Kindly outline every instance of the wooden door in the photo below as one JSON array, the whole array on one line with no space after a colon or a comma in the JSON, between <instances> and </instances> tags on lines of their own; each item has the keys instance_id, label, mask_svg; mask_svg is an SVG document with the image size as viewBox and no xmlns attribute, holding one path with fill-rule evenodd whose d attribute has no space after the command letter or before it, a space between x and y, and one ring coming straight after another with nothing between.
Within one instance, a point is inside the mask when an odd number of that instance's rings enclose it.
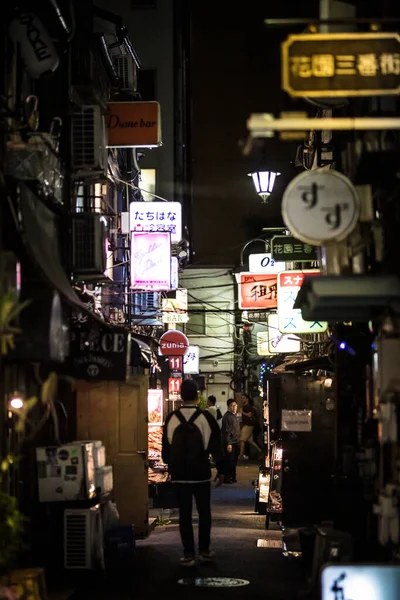
<instances>
[{"instance_id":1,"label":"wooden door","mask_svg":"<svg viewBox=\"0 0 400 600\"><path fill-rule=\"evenodd\" d=\"M134 376L127 383L113 382L104 382L92 383L80 381L77 387L77 427L79 439L94 440L102 440L106 448L107 464L113 465L114 485L114 496L120 516L121 524L134 524L136 536L148 535L148 469L147 456L148 434L147 398L148 378L144 376Z\"/></svg>"}]
</instances>

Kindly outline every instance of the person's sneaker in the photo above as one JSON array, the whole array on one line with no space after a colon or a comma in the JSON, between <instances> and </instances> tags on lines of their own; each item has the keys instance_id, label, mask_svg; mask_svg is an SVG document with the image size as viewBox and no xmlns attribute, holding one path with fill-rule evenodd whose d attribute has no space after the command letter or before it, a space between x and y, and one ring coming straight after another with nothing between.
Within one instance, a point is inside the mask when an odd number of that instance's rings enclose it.
<instances>
[{"instance_id":1,"label":"person's sneaker","mask_svg":"<svg viewBox=\"0 0 400 600\"><path fill-rule=\"evenodd\" d=\"M199 555L199 561L202 563L213 562L215 559L216 555L214 551L210 551L208 552L200 552Z\"/></svg>"},{"instance_id":2,"label":"person's sneaker","mask_svg":"<svg viewBox=\"0 0 400 600\"><path fill-rule=\"evenodd\" d=\"M195 566L195 557L193 556L185 556L180 559L180 565L186 567L191 567Z\"/></svg>"}]
</instances>

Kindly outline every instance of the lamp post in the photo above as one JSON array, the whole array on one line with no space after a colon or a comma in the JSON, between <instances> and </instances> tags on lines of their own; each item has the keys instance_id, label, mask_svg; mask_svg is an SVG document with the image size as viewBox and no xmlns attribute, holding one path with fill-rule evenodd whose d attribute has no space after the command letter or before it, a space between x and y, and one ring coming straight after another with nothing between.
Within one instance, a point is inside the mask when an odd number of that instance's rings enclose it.
<instances>
[{"instance_id":1,"label":"lamp post","mask_svg":"<svg viewBox=\"0 0 400 600\"><path fill-rule=\"evenodd\" d=\"M262 198L262 203L266 203L273 190L275 183L276 179L280 174L279 172L269 171L258 171L247 174L253 179L253 181L257 194Z\"/></svg>"}]
</instances>

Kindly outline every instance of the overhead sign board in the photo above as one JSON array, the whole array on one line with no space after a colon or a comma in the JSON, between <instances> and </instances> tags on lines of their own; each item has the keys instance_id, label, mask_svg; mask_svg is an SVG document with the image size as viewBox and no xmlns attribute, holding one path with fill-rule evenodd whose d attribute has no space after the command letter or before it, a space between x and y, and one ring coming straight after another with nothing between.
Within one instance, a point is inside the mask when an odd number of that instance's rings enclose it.
<instances>
[{"instance_id":1,"label":"overhead sign board","mask_svg":"<svg viewBox=\"0 0 400 600\"><path fill-rule=\"evenodd\" d=\"M303 271L293 270L278 274L278 325L279 331L286 334L289 333L301 334L310 333L322 333L326 331L328 326L328 322L310 321L305 321L302 317L301 309L294 309L294 304L305 277L306 276L315 276L320 274L320 270L313 270Z\"/></svg>"},{"instance_id":2,"label":"overhead sign board","mask_svg":"<svg viewBox=\"0 0 400 600\"><path fill-rule=\"evenodd\" d=\"M285 190L282 200L282 214L286 225L297 238L306 243L317 245L323 245L344 240L354 229L358 221L360 213L360 202L356 189L349 179L337 171L317 169L303 172L292 180Z\"/></svg>"},{"instance_id":3,"label":"overhead sign board","mask_svg":"<svg viewBox=\"0 0 400 600\"><path fill-rule=\"evenodd\" d=\"M160 104L154 101L146 102L135 102L117 102L108 104L108 110L105 114L105 119L108 135L108 141L107 146L117 148L127 148L138 147L149 148L161 146L161 127Z\"/></svg>"},{"instance_id":4,"label":"overhead sign board","mask_svg":"<svg viewBox=\"0 0 400 600\"><path fill-rule=\"evenodd\" d=\"M171 242L176 243L182 240L182 206L180 202L163 202L130 202L130 231L139 232L169 232L171 235Z\"/></svg>"},{"instance_id":5,"label":"overhead sign board","mask_svg":"<svg viewBox=\"0 0 400 600\"><path fill-rule=\"evenodd\" d=\"M290 35L281 47L282 61L282 88L292 96L323 98L399 94L400 90L400 35L396 33L342 33Z\"/></svg>"},{"instance_id":6,"label":"overhead sign board","mask_svg":"<svg viewBox=\"0 0 400 600\"><path fill-rule=\"evenodd\" d=\"M239 273L239 292L238 296L239 300L239 308L243 310L250 309L267 309L276 308L277 304L277 274L259 273L258 274L246 272Z\"/></svg>"},{"instance_id":7,"label":"overhead sign board","mask_svg":"<svg viewBox=\"0 0 400 600\"><path fill-rule=\"evenodd\" d=\"M317 247L299 240L292 236L274 236L271 242L272 256L276 261L284 259L287 262L312 262L318 260Z\"/></svg>"},{"instance_id":8,"label":"overhead sign board","mask_svg":"<svg viewBox=\"0 0 400 600\"><path fill-rule=\"evenodd\" d=\"M273 258L271 253L258 253L256 254L249 254L249 271L252 273L259 273L263 272L268 273L277 273L285 270L286 267L285 262L280 261L280 263Z\"/></svg>"},{"instance_id":9,"label":"overhead sign board","mask_svg":"<svg viewBox=\"0 0 400 600\"><path fill-rule=\"evenodd\" d=\"M170 290L171 272L171 253L170 234L165 232L151 233L131 232L131 287L135 289L153 291Z\"/></svg>"}]
</instances>

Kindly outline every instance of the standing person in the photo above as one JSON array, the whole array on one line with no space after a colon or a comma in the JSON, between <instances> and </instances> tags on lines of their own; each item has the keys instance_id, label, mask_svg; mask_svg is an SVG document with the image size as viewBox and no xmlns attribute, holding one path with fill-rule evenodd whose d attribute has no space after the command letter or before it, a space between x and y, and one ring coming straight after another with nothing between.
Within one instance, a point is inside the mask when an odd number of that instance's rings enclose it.
<instances>
[{"instance_id":1,"label":"standing person","mask_svg":"<svg viewBox=\"0 0 400 600\"><path fill-rule=\"evenodd\" d=\"M242 411L242 425L240 437L240 453L239 458L248 459L248 457L244 454L246 442L254 446L262 455L262 450L254 440L253 436L254 432L254 426L258 419L252 400L249 395L244 393L242 397L243 406Z\"/></svg>"},{"instance_id":2,"label":"standing person","mask_svg":"<svg viewBox=\"0 0 400 600\"><path fill-rule=\"evenodd\" d=\"M167 465L171 480L176 486L179 511L179 525L184 554L180 561L181 566L191 567L195 565L195 546L192 519L192 499L194 495L199 517L199 562L210 562L214 560L215 554L210 548L210 541L212 520L211 513L211 470L209 456L210 452L217 466L217 485L223 484L223 457L221 449L221 437L220 430L215 419L206 411L202 411L197 407L198 395L198 389L196 383L192 380L185 380L181 387L181 397L184 403L182 407L170 414L167 418L163 429L162 458Z\"/></svg>"},{"instance_id":3,"label":"standing person","mask_svg":"<svg viewBox=\"0 0 400 600\"><path fill-rule=\"evenodd\" d=\"M227 411L224 415L222 421L222 441L225 458L225 483L237 483L236 469L239 455L240 429L240 424L237 415L237 402L233 399L229 399L227 402Z\"/></svg>"},{"instance_id":4,"label":"standing person","mask_svg":"<svg viewBox=\"0 0 400 600\"><path fill-rule=\"evenodd\" d=\"M208 407L207 409L210 414L215 418L220 428L222 427L222 414L219 408L216 404L216 398L213 394L208 397Z\"/></svg>"}]
</instances>

